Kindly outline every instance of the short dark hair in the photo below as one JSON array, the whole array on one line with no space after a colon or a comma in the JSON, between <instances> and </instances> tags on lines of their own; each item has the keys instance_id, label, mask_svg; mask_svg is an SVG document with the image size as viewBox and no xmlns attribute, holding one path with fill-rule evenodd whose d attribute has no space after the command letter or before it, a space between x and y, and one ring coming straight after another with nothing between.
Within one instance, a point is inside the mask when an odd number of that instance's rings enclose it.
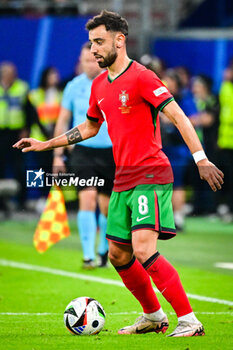
<instances>
[{"instance_id":1,"label":"short dark hair","mask_svg":"<svg viewBox=\"0 0 233 350\"><path fill-rule=\"evenodd\" d=\"M126 36L128 35L128 23L125 18L124 18L117 13L104 10L99 14L100 15L95 16L87 22L86 27L87 30L89 31L98 27L101 25L104 25L107 31L117 32L121 32L122 33Z\"/></svg>"}]
</instances>

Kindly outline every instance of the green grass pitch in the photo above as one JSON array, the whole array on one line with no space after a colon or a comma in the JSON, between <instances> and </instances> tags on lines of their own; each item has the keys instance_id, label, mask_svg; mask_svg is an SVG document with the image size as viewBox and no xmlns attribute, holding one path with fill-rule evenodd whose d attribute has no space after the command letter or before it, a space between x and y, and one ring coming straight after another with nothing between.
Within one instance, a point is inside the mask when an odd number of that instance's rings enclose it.
<instances>
[{"instance_id":1,"label":"green grass pitch","mask_svg":"<svg viewBox=\"0 0 233 350\"><path fill-rule=\"evenodd\" d=\"M38 254L32 245L32 238L36 225L36 220L20 221L6 221L0 223L0 350L38 350L123 349L192 350L233 350L233 298L232 293L233 287L232 270L222 269L214 267L216 262L232 262L233 238L233 225L205 219L189 218L187 222L186 232L169 241L159 243L159 251L173 263L179 272L185 288L191 297L190 300L194 310L205 326L206 336L189 338L167 338L164 334L126 335L118 335L117 330L121 327L132 323L141 311L139 304L124 287L96 281L92 277L121 281L113 268L101 269L85 272L81 268L81 252L79 239L75 224L75 220L71 220L72 235L52 248L44 254ZM98 300L103 306L107 315L104 329L98 336L72 336L63 325L63 312L67 304L73 299L80 296L89 296ZM169 316L170 324L167 334L173 330L177 323L175 314L168 303L159 295L162 306ZM82 274L90 279L85 280L76 274ZM65 274L71 271L75 274Z\"/></svg>"}]
</instances>

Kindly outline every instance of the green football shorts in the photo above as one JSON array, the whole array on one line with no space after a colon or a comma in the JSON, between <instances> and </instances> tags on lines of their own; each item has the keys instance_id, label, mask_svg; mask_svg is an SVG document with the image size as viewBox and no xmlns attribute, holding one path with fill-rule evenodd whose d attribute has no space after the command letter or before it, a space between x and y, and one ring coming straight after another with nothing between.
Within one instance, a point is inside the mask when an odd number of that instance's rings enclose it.
<instances>
[{"instance_id":1,"label":"green football shorts","mask_svg":"<svg viewBox=\"0 0 233 350\"><path fill-rule=\"evenodd\" d=\"M173 183L161 185L157 184L145 184L139 185L132 189L121 192L112 192L110 200L108 212L107 239L120 243L127 244L131 244L132 232L144 229L149 229L159 232L159 239L169 239L175 236L176 232L173 214L172 201Z\"/></svg>"}]
</instances>

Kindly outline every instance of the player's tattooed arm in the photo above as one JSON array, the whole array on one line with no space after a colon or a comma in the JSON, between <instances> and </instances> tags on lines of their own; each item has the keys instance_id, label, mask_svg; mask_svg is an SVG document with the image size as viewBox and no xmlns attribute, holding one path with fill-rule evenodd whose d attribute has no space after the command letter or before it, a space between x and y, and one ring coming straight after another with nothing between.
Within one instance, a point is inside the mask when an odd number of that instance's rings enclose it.
<instances>
[{"instance_id":1,"label":"player's tattooed arm","mask_svg":"<svg viewBox=\"0 0 233 350\"><path fill-rule=\"evenodd\" d=\"M60 147L63 147L80 142L80 141L85 140L91 137L94 137L98 132L100 128L101 124L92 121L86 120L86 121L61 135L46 141L42 142L32 138L24 138L18 141L18 142L12 146L21 150L24 152L34 151L38 152L41 151L45 151Z\"/></svg>"},{"instance_id":2,"label":"player's tattooed arm","mask_svg":"<svg viewBox=\"0 0 233 350\"><path fill-rule=\"evenodd\" d=\"M74 128L65 133L65 134L67 138L68 144L72 144L77 143L83 140L82 135L81 137L80 129L79 131L78 127L74 127Z\"/></svg>"}]
</instances>

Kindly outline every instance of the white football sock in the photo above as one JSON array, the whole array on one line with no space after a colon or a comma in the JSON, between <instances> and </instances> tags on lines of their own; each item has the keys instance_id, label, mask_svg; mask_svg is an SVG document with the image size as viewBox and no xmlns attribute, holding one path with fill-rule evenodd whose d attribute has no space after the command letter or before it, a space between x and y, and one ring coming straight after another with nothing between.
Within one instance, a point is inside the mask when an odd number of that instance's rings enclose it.
<instances>
[{"instance_id":1,"label":"white football sock","mask_svg":"<svg viewBox=\"0 0 233 350\"><path fill-rule=\"evenodd\" d=\"M144 316L148 319L152 321L158 321L163 319L166 315L163 311L161 307L158 311L151 313L144 313Z\"/></svg>"},{"instance_id":2,"label":"white football sock","mask_svg":"<svg viewBox=\"0 0 233 350\"><path fill-rule=\"evenodd\" d=\"M199 324L200 322L196 317L194 313L192 312L188 314L180 317L178 317L178 321L183 321L194 324Z\"/></svg>"}]
</instances>

